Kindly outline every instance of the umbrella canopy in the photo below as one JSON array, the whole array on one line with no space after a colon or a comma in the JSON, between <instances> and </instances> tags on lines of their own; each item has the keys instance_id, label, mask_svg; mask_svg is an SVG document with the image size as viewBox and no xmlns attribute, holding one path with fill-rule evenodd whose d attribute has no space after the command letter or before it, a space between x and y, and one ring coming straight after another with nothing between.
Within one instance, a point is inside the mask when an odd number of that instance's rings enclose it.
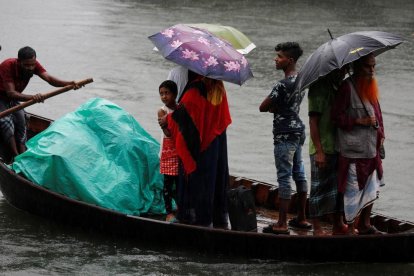
<instances>
[{"instance_id":1,"label":"umbrella canopy","mask_svg":"<svg viewBox=\"0 0 414 276\"><path fill-rule=\"evenodd\" d=\"M300 91L308 87L320 78L325 76L334 70L341 68L345 65L350 63L362 57L371 53L378 55L401 44L404 40L403 38L397 35L385 32L375 31L364 31L362 32L355 32L343 35L337 38L333 38L319 47L316 51L311 54L305 62L299 72L296 80L295 89Z\"/></svg>"},{"instance_id":2,"label":"umbrella canopy","mask_svg":"<svg viewBox=\"0 0 414 276\"><path fill-rule=\"evenodd\" d=\"M192 27L182 24L178 24L166 29L151 36L149 38L159 50L163 57L187 68L188 69L201 75L215 79L231 82L240 85L253 76L251 71L247 59L227 42L217 37L205 30Z\"/></svg>"},{"instance_id":3,"label":"umbrella canopy","mask_svg":"<svg viewBox=\"0 0 414 276\"><path fill-rule=\"evenodd\" d=\"M186 25L197 28L206 30L210 32L216 36L227 41L239 52L245 55L251 51L256 48L256 45L244 34L235 28L230 26L225 26L216 24L199 23L201 24L186 24Z\"/></svg>"}]
</instances>

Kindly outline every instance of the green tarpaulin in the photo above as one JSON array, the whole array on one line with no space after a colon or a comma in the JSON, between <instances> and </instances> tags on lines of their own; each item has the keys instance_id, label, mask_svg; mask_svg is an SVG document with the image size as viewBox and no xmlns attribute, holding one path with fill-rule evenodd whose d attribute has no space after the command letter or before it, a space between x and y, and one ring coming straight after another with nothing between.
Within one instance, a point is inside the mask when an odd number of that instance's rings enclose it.
<instances>
[{"instance_id":1,"label":"green tarpaulin","mask_svg":"<svg viewBox=\"0 0 414 276\"><path fill-rule=\"evenodd\" d=\"M27 144L28 150L24 153L16 157L12 167L17 173L22 173L30 180L53 191L63 194L75 199L132 215L139 215L143 213L152 213L159 214L165 212L164 203L162 196L163 177L159 172L159 143L144 130L134 118L118 106L104 99L96 98L90 100L74 111L57 120L46 130L29 140Z\"/></svg>"}]
</instances>

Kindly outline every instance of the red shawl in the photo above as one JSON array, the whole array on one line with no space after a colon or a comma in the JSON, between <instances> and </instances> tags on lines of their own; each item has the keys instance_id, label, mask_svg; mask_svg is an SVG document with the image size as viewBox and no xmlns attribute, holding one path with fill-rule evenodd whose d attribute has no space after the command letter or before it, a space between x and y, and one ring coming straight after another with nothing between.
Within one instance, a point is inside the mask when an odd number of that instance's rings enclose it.
<instances>
[{"instance_id":1,"label":"red shawl","mask_svg":"<svg viewBox=\"0 0 414 276\"><path fill-rule=\"evenodd\" d=\"M204 151L217 136L223 133L231 122L231 118L226 95L225 90L221 91L207 91L206 83L203 78L198 78L188 85L180 101L178 108L167 116L168 128L175 143L177 153L183 164L185 172L188 174L196 170L196 165L200 152Z\"/></svg>"}]
</instances>

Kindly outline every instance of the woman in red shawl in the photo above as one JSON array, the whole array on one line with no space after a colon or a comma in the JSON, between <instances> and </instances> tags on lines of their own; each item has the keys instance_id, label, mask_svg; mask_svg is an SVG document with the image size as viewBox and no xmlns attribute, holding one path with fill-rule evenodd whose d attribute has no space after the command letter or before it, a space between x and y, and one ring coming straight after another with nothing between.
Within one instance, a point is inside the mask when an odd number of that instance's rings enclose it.
<instances>
[{"instance_id":1,"label":"woman in red shawl","mask_svg":"<svg viewBox=\"0 0 414 276\"><path fill-rule=\"evenodd\" d=\"M226 194L229 176L227 153L227 143L226 132L227 126L231 123L231 119L225 89L222 81L211 79L189 71L189 80L180 99L178 108L173 112L160 120L161 127L168 127L173 139L182 164L180 172L180 179L177 191L177 202L178 208L177 219L181 222L206 226L227 227L227 217Z\"/></svg>"}]
</instances>

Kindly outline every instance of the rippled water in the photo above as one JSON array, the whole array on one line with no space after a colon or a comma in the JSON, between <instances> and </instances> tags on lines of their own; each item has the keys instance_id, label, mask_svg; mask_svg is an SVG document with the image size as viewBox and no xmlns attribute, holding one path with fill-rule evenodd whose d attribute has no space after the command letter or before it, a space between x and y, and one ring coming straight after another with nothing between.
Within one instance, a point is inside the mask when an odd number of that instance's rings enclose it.
<instances>
[{"instance_id":1,"label":"rippled water","mask_svg":"<svg viewBox=\"0 0 414 276\"><path fill-rule=\"evenodd\" d=\"M54 119L72 111L91 97L101 97L113 101L128 111L156 138L160 137L155 111L161 106L157 91L159 83L165 79L169 71L174 65L153 51L148 36L175 23L219 23L237 27L249 36L258 47L247 56L255 77L241 87L226 83L233 121L228 131L230 173L275 183L275 171L272 151L271 114L258 113L258 106L271 89L274 82L284 77L274 69L274 44L285 41L297 41L304 47L304 55L299 61L299 66L313 50L329 39L327 28L336 36L359 30L378 30L398 33L408 40L396 49L383 54L377 58L377 74L382 96L381 100L385 123L387 156L384 162L386 185L382 190L381 197L374 205L374 210L389 215L413 221L414 195L413 179L414 93L413 75L414 3L401 0L391 1L296 1L263 0L253 1L178 1L86 0L48 0L0 0L0 30L1 60L15 55L20 47L29 45L37 50L39 60L51 74L61 78L78 80L93 77L95 82L80 90L68 92L26 110ZM293 264L259 260L244 260L201 256L178 251L168 252L148 246L138 248L89 233L59 227L51 222L18 211L9 206L0 194L0 273L31 274L196 274L349 275L359 274L364 275L413 275L413 264L393 265L335 264ZM27 93L50 91L54 89L35 77L26 90ZM300 113L307 123L307 103L305 99ZM308 167L307 149L305 146L305 160Z\"/></svg>"}]
</instances>

